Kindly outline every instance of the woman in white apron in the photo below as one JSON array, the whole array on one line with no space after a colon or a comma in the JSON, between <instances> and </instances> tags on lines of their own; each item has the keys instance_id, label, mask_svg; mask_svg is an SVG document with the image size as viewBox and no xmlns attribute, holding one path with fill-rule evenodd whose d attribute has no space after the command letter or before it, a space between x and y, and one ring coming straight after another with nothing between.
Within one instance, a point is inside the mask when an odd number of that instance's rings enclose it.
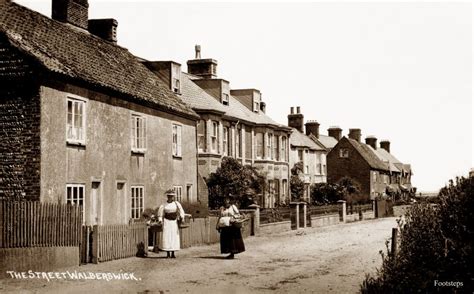
<instances>
[{"instance_id":1,"label":"woman in white apron","mask_svg":"<svg viewBox=\"0 0 474 294\"><path fill-rule=\"evenodd\" d=\"M184 219L185 215L184 211L180 203L174 200L175 195L175 191L167 191L167 202L163 204L159 207L158 214L159 221L163 223L163 229L161 241L159 245L160 249L167 252L167 258L176 258L174 251L180 250L180 240L178 224L178 217L182 220Z\"/></svg>"}]
</instances>

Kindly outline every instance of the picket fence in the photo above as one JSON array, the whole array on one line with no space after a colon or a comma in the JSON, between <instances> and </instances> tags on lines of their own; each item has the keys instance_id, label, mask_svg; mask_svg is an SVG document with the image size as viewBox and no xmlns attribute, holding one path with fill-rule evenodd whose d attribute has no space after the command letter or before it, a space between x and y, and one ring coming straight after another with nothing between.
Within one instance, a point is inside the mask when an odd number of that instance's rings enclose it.
<instances>
[{"instance_id":1,"label":"picket fence","mask_svg":"<svg viewBox=\"0 0 474 294\"><path fill-rule=\"evenodd\" d=\"M136 256L137 252L140 251L139 246L143 250L147 250L148 234L148 226L144 223L132 223L134 224L114 225L99 225L93 226L92 237L92 262L95 263L107 261L129 257Z\"/></svg>"},{"instance_id":2,"label":"picket fence","mask_svg":"<svg viewBox=\"0 0 474 294\"><path fill-rule=\"evenodd\" d=\"M79 206L73 206L69 204L63 204L43 203L32 201L0 201L0 248L44 247L67 246L79 246L81 239L82 215L82 208Z\"/></svg>"}]
</instances>

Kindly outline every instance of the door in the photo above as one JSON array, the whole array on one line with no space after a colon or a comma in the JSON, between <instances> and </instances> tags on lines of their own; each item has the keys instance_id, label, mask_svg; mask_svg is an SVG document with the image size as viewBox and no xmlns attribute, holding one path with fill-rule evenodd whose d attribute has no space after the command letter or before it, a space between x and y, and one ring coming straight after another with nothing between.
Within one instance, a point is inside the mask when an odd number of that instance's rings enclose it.
<instances>
[{"instance_id":1,"label":"door","mask_svg":"<svg viewBox=\"0 0 474 294\"><path fill-rule=\"evenodd\" d=\"M90 205L89 225L100 225L101 223L101 183L99 182L92 182L91 190Z\"/></svg>"}]
</instances>

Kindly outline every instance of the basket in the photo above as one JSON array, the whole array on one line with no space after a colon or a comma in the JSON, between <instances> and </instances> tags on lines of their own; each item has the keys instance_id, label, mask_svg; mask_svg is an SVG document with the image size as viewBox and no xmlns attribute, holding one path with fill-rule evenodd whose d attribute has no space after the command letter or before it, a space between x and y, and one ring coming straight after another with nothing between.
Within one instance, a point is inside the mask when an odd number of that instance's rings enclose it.
<instances>
[{"instance_id":1,"label":"basket","mask_svg":"<svg viewBox=\"0 0 474 294\"><path fill-rule=\"evenodd\" d=\"M186 228L190 227L190 225L191 215L189 214L185 214L185 215L184 219L180 220L178 220L178 227L181 228Z\"/></svg>"}]
</instances>

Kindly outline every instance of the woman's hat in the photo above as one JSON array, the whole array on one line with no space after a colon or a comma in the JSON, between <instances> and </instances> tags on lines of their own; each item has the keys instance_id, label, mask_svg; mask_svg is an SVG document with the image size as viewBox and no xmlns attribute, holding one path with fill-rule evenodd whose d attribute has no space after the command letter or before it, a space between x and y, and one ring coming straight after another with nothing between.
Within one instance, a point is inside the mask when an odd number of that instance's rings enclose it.
<instances>
[{"instance_id":1,"label":"woman's hat","mask_svg":"<svg viewBox=\"0 0 474 294\"><path fill-rule=\"evenodd\" d=\"M173 190L175 189L170 189L165 192L165 193L168 197L173 196L177 195L175 194L177 193Z\"/></svg>"}]
</instances>

